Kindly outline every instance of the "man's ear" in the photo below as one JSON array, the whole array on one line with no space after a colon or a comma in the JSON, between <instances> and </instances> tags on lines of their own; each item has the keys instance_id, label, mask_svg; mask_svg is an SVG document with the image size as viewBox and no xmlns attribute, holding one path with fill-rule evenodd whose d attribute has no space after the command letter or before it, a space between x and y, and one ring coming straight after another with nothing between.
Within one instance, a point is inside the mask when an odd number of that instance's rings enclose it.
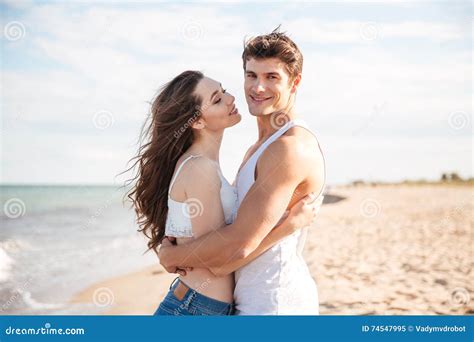
<instances>
[{"instance_id":1,"label":"man's ear","mask_svg":"<svg viewBox=\"0 0 474 342\"><path fill-rule=\"evenodd\" d=\"M302 76L300 72L294 79L292 83L291 93L295 93L298 88L301 81Z\"/></svg>"}]
</instances>

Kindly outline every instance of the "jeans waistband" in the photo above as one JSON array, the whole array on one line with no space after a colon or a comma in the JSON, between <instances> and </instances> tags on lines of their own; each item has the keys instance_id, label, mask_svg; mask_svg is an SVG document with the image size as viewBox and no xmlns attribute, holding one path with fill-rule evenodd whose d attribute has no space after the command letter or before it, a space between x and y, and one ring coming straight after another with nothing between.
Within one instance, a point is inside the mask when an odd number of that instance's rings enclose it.
<instances>
[{"instance_id":1,"label":"jeans waistband","mask_svg":"<svg viewBox=\"0 0 474 342\"><path fill-rule=\"evenodd\" d=\"M208 310L212 312L221 313L225 312L232 313L234 309L234 303L228 303L211 298L200 293L190 287L177 277L170 286L170 291L174 291L174 289L178 286L179 282L183 283L185 285L189 288L181 301L186 307L190 306L194 306L199 308Z\"/></svg>"}]
</instances>

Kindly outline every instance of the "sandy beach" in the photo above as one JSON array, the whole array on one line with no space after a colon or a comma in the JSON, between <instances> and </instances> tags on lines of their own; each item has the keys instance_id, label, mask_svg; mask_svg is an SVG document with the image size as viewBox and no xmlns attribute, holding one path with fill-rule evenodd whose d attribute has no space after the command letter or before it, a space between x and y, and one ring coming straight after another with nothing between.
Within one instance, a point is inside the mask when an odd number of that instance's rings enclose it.
<instances>
[{"instance_id":1,"label":"sandy beach","mask_svg":"<svg viewBox=\"0 0 474 342\"><path fill-rule=\"evenodd\" d=\"M321 315L365 315L390 314L401 315L474 314L473 240L474 236L473 199L473 186L423 185L361 185L330 188L330 194L345 198L338 202L325 204L321 209L317 223L310 229L306 243L304 255L312 275L318 285ZM103 314L120 315L148 315L153 313L166 293L175 275L166 273L157 262L156 266L98 283L75 295L72 301L76 303L88 303L103 306Z\"/></svg>"}]
</instances>

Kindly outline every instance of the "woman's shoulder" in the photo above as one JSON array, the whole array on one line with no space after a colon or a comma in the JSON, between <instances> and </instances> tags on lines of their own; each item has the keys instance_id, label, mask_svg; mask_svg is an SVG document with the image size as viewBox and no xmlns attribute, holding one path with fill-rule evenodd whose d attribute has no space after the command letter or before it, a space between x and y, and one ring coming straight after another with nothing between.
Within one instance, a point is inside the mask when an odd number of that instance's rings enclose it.
<instances>
[{"instance_id":1,"label":"woman's shoulder","mask_svg":"<svg viewBox=\"0 0 474 342\"><path fill-rule=\"evenodd\" d=\"M188 171L197 171L201 170L206 171L213 171L213 170L217 171L219 166L218 165L215 161L205 156L201 155L188 155L183 158L182 162L186 161L185 165L183 165L183 172L185 168Z\"/></svg>"},{"instance_id":2,"label":"woman's shoulder","mask_svg":"<svg viewBox=\"0 0 474 342\"><path fill-rule=\"evenodd\" d=\"M214 184L220 179L219 174L219 165L215 161L208 158L204 156L198 155L193 156L188 158L189 159L183 167L182 171L185 182L187 186L199 186L200 184L208 186L209 183Z\"/></svg>"}]
</instances>

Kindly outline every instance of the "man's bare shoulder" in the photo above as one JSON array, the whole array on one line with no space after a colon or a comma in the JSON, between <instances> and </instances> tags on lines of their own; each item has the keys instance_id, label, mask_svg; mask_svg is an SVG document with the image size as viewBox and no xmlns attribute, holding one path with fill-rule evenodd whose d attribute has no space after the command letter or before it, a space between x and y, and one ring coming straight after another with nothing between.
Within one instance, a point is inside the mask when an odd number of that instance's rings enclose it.
<instances>
[{"instance_id":1,"label":"man's bare shoulder","mask_svg":"<svg viewBox=\"0 0 474 342\"><path fill-rule=\"evenodd\" d=\"M315 136L312 132L305 128L300 126L294 126L289 129L283 134L282 138L288 138L292 137L296 140L301 142L306 143L317 145L319 143L318 142Z\"/></svg>"},{"instance_id":2,"label":"man's bare shoulder","mask_svg":"<svg viewBox=\"0 0 474 342\"><path fill-rule=\"evenodd\" d=\"M273 143L269 145L260 158L259 163L259 168L264 169L271 169L282 166L296 174L305 174L310 169L316 170L324 168L324 161L322 153L317 140L313 134L304 128L298 127L293 127Z\"/></svg>"},{"instance_id":3,"label":"man's bare shoulder","mask_svg":"<svg viewBox=\"0 0 474 342\"><path fill-rule=\"evenodd\" d=\"M312 133L306 129L301 127L292 127L284 134L267 148L268 151L277 155L283 158L297 159L301 158L305 159L313 157L317 157L320 152L318 141Z\"/></svg>"},{"instance_id":4,"label":"man's bare shoulder","mask_svg":"<svg viewBox=\"0 0 474 342\"><path fill-rule=\"evenodd\" d=\"M259 159L259 168L269 168L273 169L277 167L284 167L288 169L297 169L299 165L304 162L305 158L310 157L304 150L304 145L301 139L291 136L282 136L266 148Z\"/></svg>"}]
</instances>

